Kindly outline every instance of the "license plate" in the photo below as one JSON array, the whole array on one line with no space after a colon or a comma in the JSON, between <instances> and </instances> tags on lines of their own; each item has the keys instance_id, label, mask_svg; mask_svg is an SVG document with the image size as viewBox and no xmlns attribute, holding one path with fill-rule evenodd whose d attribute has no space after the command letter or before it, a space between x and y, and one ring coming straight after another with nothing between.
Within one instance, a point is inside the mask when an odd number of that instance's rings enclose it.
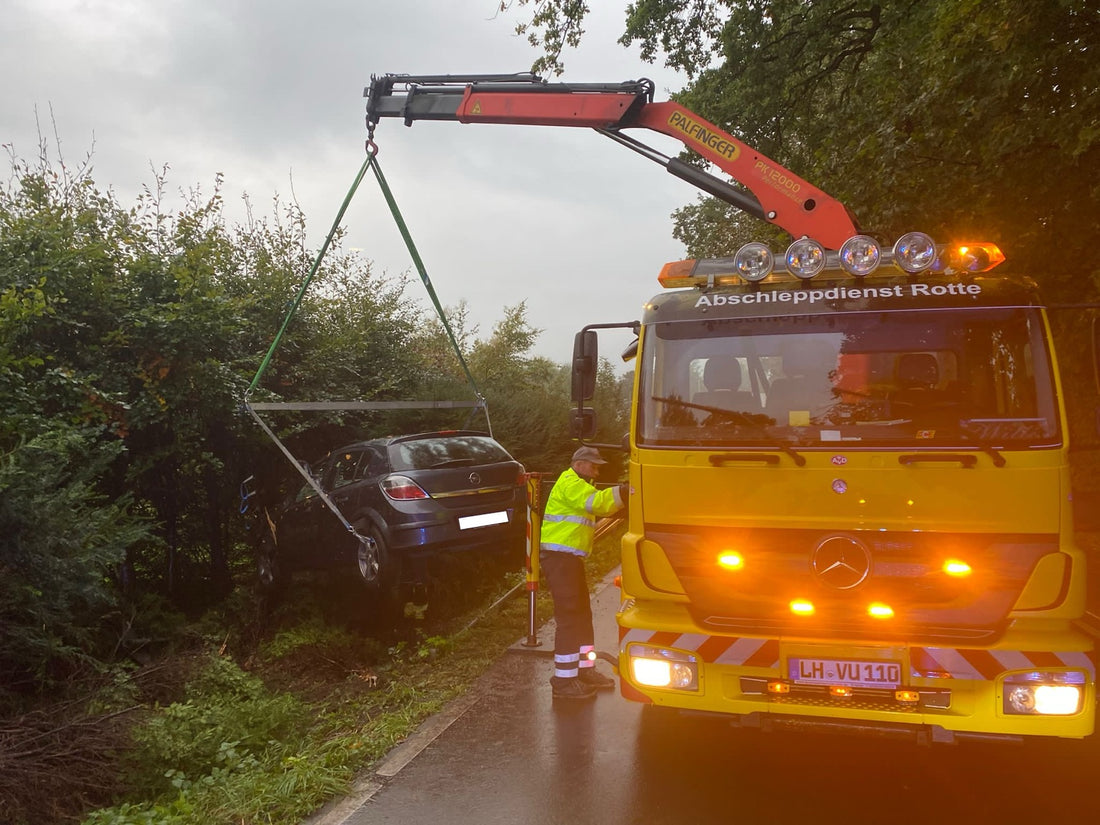
<instances>
[{"instance_id":1,"label":"license plate","mask_svg":"<svg viewBox=\"0 0 1100 825\"><path fill-rule=\"evenodd\" d=\"M461 530L506 523L508 522L508 513L504 511L490 513L470 516L459 517L458 522Z\"/></svg>"},{"instance_id":2,"label":"license plate","mask_svg":"<svg viewBox=\"0 0 1100 825\"><path fill-rule=\"evenodd\" d=\"M789 677L795 682L801 684L830 685L877 688L897 688L901 683L901 666L897 662L796 658L789 659Z\"/></svg>"}]
</instances>

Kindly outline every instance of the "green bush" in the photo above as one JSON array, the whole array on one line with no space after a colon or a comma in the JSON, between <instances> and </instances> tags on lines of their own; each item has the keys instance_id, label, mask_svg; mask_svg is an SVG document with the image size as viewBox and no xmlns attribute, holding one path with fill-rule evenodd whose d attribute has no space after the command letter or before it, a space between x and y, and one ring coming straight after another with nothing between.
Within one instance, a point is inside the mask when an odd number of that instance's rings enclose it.
<instances>
[{"instance_id":1,"label":"green bush","mask_svg":"<svg viewBox=\"0 0 1100 825\"><path fill-rule=\"evenodd\" d=\"M57 424L0 455L0 622L0 699L11 698L10 692L30 690L64 680L75 668L90 663L118 639L103 637L104 622L116 609L116 590L112 578L125 556L126 548L145 536L148 528L130 513L127 496L110 501L97 491L97 479L120 452L119 444L99 440L94 429Z\"/></svg>"},{"instance_id":2,"label":"green bush","mask_svg":"<svg viewBox=\"0 0 1100 825\"><path fill-rule=\"evenodd\" d=\"M210 662L186 687L187 699L164 708L135 731L132 780L136 790L153 796L189 787L210 777L256 767L261 759L277 759L294 752L306 729L306 715L300 702L290 694L271 695L258 678L242 671L230 658L212 655Z\"/></svg>"}]
</instances>

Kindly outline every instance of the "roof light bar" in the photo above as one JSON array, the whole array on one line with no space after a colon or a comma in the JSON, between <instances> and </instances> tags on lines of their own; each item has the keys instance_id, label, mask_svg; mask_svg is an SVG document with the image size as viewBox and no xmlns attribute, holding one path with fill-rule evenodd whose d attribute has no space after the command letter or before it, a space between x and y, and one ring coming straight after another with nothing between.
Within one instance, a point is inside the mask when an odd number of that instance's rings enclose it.
<instances>
[{"instance_id":1,"label":"roof light bar","mask_svg":"<svg viewBox=\"0 0 1100 825\"><path fill-rule=\"evenodd\" d=\"M742 282L757 283L773 275L786 274L802 280L810 280L828 270L834 277L840 272L861 279L888 267L909 275L916 275L926 272L951 275L986 272L1004 261L1006 257L994 243L980 242L938 246L929 235L911 231L899 238L892 248L884 250L874 238L864 235L851 236L837 251L827 250L819 241L806 237L795 240L787 249L777 268L776 256L765 243L753 242L743 245L733 257L677 261L665 264L657 280L666 288L723 286Z\"/></svg>"}]
</instances>

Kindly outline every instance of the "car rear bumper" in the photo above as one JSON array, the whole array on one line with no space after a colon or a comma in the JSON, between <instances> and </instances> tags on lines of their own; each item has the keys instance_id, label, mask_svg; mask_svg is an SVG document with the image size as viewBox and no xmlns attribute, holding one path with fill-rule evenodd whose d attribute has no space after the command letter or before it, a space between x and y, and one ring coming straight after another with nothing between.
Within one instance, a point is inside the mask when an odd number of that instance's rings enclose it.
<instances>
[{"instance_id":1,"label":"car rear bumper","mask_svg":"<svg viewBox=\"0 0 1100 825\"><path fill-rule=\"evenodd\" d=\"M408 557L426 555L442 552L456 552L499 549L503 551L522 543L526 533L526 513L512 508L501 508L499 512L507 513L507 523L478 526L460 527L458 515L449 514L447 519L390 525L386 538L390 547Z\"/></svg>"}]
</instances>

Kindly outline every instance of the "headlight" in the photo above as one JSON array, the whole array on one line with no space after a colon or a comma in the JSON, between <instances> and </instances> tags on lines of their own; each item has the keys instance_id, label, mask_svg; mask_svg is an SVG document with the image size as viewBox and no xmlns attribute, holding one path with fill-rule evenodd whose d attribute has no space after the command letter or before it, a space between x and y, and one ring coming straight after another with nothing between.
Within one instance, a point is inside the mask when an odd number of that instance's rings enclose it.
<instances>
[{"instance_id":1,"label":"headlight","mask_svg":"<svg viewBox=\"0 0 1100 825\"><path fill-rule=\"evenodd\" d=\"M627 650L631 679L641 686L685 690L698 690L698 670L697 657L680 651L646 645L630 645Z\"/></svg>"},{"instance_id":2,"label":"headlight","mask_svg":"<svg viewBox=\"0 0 1100 825\"><path fill-rule=\"evenodd\" d=\"M1080 711L1085 691L1085 674L1080 672L1045 672L1033 671L1008 675L1004 683L1003 709L1006 714L1017 715L1071 715Z\"/></svg>"}]
</instances>

